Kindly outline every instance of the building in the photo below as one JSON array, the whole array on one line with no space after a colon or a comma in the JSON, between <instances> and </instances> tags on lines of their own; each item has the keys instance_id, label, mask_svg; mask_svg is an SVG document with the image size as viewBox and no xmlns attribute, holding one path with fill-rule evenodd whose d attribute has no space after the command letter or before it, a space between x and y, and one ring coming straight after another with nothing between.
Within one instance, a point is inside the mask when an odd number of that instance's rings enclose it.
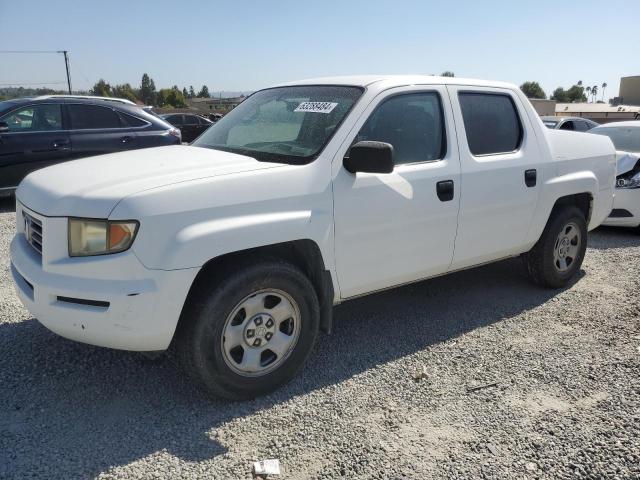
<instances>
[{"instance_id":1,"label":"building","mask_svg":"<svg viewBox=\"0 0 640 480\"><path fill-rule=\"evenodd\" d=\"M555 108L555 116L571 116L588 118L599 123L607 123L615 121L634 120L640 119L640 106L628 105L611 105L603 103L558 103Z\"/></svg>"},{"instance_id":2,"label":"building","mask_svg":"<svg viewBox=\"0 0 640 480\"><path fill-rule=\"evenodd\" d=\"M201 114L207 115L213 113L225 114L240 104L246 97L242 96L241 97L223 98L195 98L187 99L187 102L191 110L196 110Z\"/></svg>"},{"instance_id":3,"label":"building","mask_svg":"<svg viewBox=\"0 0 640 480\"><path fill-rule=\"evenodd\" d=\"M640 75L632 76L622 77L620 81L620 89L619 91L620 103L632 106L640 106Z\"/></svg>"},{"instance_id":4,"label":"building","mask_svg":"<svg viewBox=\"0 0 640 480\"><path fill-rule=\"evenodd\" d=\"M541 99L537 99L529 98L530 101L537 113L541 116L555 116L555 107L557 102L554 100Z\"/></svg>"}]
</instances>

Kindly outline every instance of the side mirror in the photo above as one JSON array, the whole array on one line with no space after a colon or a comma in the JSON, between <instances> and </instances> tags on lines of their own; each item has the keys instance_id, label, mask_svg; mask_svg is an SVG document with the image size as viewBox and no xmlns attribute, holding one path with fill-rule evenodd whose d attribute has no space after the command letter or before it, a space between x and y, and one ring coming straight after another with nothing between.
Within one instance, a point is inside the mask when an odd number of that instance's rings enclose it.
<instances>
[{"instance_id":1,"label":"side mirror","mask_svg":"<svg viewBox=\"0 0 640 480\"><path fill-rule=\"evenodd\" d=\"M393 157L393 146L388 143L373 141L361 141L350 147L349 156L343 159L343 165L351 173L361 172L372 173L392 173L394 168Z\"/></svg>"},{"instance_id":2,"label":"side mirror","mask_svg":"<svg viewBox=\"0 0 640 480\"><path fill-rule=\"evenodd\" d=\"M7 132L9 131L9 127L7 123L5 122L0 122L0 133Z\"/></svg>"}]
</instances>

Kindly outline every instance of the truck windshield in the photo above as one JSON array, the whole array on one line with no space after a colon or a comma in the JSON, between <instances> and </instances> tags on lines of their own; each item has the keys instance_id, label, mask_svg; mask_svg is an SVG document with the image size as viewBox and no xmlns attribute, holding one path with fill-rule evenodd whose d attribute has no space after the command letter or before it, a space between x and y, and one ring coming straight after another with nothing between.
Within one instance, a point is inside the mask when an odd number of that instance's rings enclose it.
<instances>
[{"instance_id":1,"label":"truck windshield","mask_svg":"<svg viewBox=\"0 0 640 480\"><path fill-rule=\"evenodd\" d=\"M588 131L591 133L608 136L612 141L616 149L635 153L640 152L640 127L615 127L601 126Z\"/></svg>"},{"instance_id":2,"label":"truck windshield","mask_svg":"<svg viewBox=\"0 0 640 480\"><path fill-rule=\"evenodd\" d=\"M294 86L269 89L257 92L249 97L206 131L191 145L222 150L249 156L261 161L296 164L306 164L316 158L362 93L362 88L346 86Z\"/></svg>"}]
</instances>

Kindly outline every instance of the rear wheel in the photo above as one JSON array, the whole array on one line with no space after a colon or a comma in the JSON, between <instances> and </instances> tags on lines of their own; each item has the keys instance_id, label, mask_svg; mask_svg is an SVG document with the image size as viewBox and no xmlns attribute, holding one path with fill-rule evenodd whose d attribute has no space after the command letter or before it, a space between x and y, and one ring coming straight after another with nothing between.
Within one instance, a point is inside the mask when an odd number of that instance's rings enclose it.
<instances>
[{"instance_id":1,"label":"rear wheel","mask_svg":"<svg viewBox=\"0 0 640 480\"><path fill-rule=\"evenodd\" d=\"M195 297L195 302L188 310L178 333L176 345L183 368L209 392L230 399L249 399L269 392L290 380L305 362L314 344L319 326L319 306L314 287L305 275L293 265L275 260L253 265L230 274L223 281L213 285L202 285Z\"/></svg>"},{"instance_id":2,"label":"rear wheel","mask_svg":"<svg viewBox=\"0 0 640 480\"><path fill-rule=\"evenodd\" d=\"M531 250L524 255L524 260L530 276L534 282L540 285L552 288L564 287L574 276L581 266L586 251L587 239L587 227L583 212L576 207L570 206L562 207L554 212L549 220L541 237Z\"/></svg>"}]
</instances>

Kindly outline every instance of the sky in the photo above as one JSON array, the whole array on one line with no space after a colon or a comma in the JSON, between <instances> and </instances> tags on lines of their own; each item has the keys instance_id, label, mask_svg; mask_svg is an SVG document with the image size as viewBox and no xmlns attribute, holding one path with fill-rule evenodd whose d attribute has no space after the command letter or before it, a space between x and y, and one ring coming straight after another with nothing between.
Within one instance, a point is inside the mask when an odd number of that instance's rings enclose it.
<instances>
[{"instance_id":1,"label":"sky","mask_svg":"<svg viewBox=\"0 0 640 480\"><path fill-rule=\"evenodd\" d=\"M448 69L460 77L507 81L520 85L524 81L538 81L549 96L558 85L567 88L581 79L585 85L608 84L606 98L617 95L621 76L640 75L640 0L580 1L428 1L398 0L336 1L272 0L198 1L82 1L0 0L0 50L69 50L73 89L89 89L100 77L112 84L128 82L137 87L144 72L150 74L157 87L208 85L210 91L250 91L286 81L320 76L358 74L438 74ZM0 87L11 85L47 86L63 89L66 84L64 61L59 54L0 54Z\"/></svg>"}]
</instances>

